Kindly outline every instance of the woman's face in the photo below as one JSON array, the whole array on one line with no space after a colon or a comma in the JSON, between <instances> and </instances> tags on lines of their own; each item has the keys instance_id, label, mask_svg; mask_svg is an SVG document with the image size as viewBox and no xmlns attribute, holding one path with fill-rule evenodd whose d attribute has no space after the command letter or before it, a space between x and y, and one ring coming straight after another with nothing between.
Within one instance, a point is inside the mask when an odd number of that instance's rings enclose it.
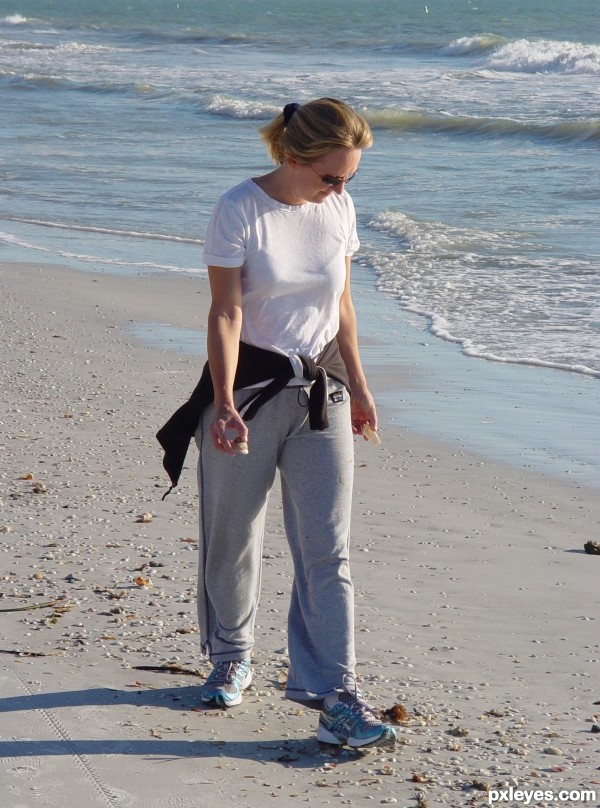
<instances>
[{"instance_id":1,"label":"woman's face","mask_svg":"<svg viewBox=\"0 0 600 808\"><path fill-rule=\"evenodd\" d=\"M310 164L294 162L295 193L306 202L321 203L331 194L336 193L341 194L347 181L357 172L362 153L360 149L350 149L340 148L330 152L316 161ZM331 180L339 180L333 185Z\"/></svg>"}]
</instances>

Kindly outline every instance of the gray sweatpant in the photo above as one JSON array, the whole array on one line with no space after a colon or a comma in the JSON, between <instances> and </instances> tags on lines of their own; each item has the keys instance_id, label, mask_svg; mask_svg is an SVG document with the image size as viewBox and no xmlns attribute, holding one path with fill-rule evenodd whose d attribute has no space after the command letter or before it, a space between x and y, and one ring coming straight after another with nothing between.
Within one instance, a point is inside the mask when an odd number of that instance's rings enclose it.
<instances>
[{"instance_id":1,"label":"gray sweatpant","mask_svg":"<svg viewBox=\"0 0 600 808\"><path fill-rule=\"evenodd\" d=\"M308 422L308 397L303 387L288 387L260 408L249 426L249 454L231 457L214 449L208 430L214 414L212 405L204 413L195 438L199 449L198 478L200 505L200 549L198 587L198 610L202 648L213 663L250 657L254 643L254 626L261 586L262 549L267 502L278 468L280 472L285 529L295 570L288 619L288 644L290 663L286 693L287 698L305 700L320 699L342 684L345 674L354 673L354 599L348 559L350 519L354 460L348 391L330 394L340 388L330 382L328 406L329 428L323 431L311 431ZM251 395L248 389L235 392L236 407Z\"/></svg>"}]
</instances>

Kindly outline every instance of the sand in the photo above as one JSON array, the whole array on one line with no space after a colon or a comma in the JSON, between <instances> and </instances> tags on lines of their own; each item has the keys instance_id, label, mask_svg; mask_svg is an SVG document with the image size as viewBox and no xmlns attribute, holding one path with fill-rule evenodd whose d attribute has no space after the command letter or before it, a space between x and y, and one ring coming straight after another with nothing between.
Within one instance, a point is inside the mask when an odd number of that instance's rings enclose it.
<instances>
[{"instance_id":1,"label":"sand","mask_svg":"<svg viewBox=\"0 0 600 808\"><path fill-rule=\"evenodd\" d=\"M584 542L599 540L599 491L564 480L500 465L402 429L383 417L381 447L357 440L352 563L356 594L358 670L365 693L381 709L404 706L396 751L360 753L319 746L315 738L317 714L281 698L286 669L286 610L292 574L277 495L272 497L265 545L263 592L258 622L253 684L240 707L226 712L203 707L197 688L211 667L199 654L195 612L196 536L195 447L191 449L179 488L161 502L168 486L154 432L193 389L204 358L207 281L186 276L118 276L76 272L57 267L0 264L2 363L0 634L0 807L12 808L247 806L321 804L487 805L489 789L596 790L591 806L600 804L600 719L598 591L600 557L584 553ZM403 376L390 366L368 368L374 389L402 388ZM192 351L169 343L173 329L185 329ZM154 345L141 338L154 333Z\"/></svg>"}]
</instances>

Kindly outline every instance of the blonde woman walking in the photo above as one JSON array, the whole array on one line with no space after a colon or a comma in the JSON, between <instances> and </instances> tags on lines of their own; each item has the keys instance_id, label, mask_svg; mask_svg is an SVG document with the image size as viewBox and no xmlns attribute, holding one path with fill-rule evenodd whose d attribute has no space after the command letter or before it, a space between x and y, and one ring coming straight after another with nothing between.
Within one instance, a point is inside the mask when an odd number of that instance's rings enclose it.
<instances>
[{"instance_id":1,"label":"blonde woman walking","mask_svg":"<svg viewBox=\"0 0 600 808\"><path fill-rule=\"evenodd\" d=\"M239 705L250 682L255 620L260 593L262 546L267 502L277 470L280 474L285 529L295 569L288 619L289 672L285 697L319 710L318 737L323 742L361 747L394 745L395 733L364 700L355 680L354 599L349 564L350 513L353 482L353 434L377 427L376 408L361 366L350 283L351 256L358 249L354 207L345 186L357 175L362 152L373 143L368 123L343 102L327 97L301 105L289 104L261 133L276 167L271 173L245 180L219 198L207 229L204 253L210 279L211 303L208 326L208 363L193 404L199 458L200 542L198 605L202 647L215 667L200 691L203 702L224 707Z\"/></svg>"}]
</instances>

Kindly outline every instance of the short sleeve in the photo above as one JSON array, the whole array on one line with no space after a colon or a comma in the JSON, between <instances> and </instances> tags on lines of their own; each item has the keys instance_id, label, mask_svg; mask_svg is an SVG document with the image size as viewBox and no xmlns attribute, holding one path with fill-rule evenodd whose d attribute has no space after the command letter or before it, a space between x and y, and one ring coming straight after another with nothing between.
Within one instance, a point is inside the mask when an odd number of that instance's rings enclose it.
<instances>
[{"instance_id":1,"label":"short sleeve","mask_svg":"<svg viewBox=\"0 0 600 808\"><path fill-rule=\"evenodd\" d=\"M224 195L218 201L213 211L206 231L203 258L206 265L234 268L242 266L245 260L246 248L245 228L239 208L233 200Z\"/></svg>"},{"instance_id":2,"label":"short sleeve","mask_svg":"<svg viewBox=\"0 0 600 808\"><path fill-rule=\"evenodd\" d=\"M357 233L355 208L351 197L346 192L346 198L348 221L348 235L346 247L346 256L351 256L360 248L360 242Z\"/></svg>"}]
</instances>

